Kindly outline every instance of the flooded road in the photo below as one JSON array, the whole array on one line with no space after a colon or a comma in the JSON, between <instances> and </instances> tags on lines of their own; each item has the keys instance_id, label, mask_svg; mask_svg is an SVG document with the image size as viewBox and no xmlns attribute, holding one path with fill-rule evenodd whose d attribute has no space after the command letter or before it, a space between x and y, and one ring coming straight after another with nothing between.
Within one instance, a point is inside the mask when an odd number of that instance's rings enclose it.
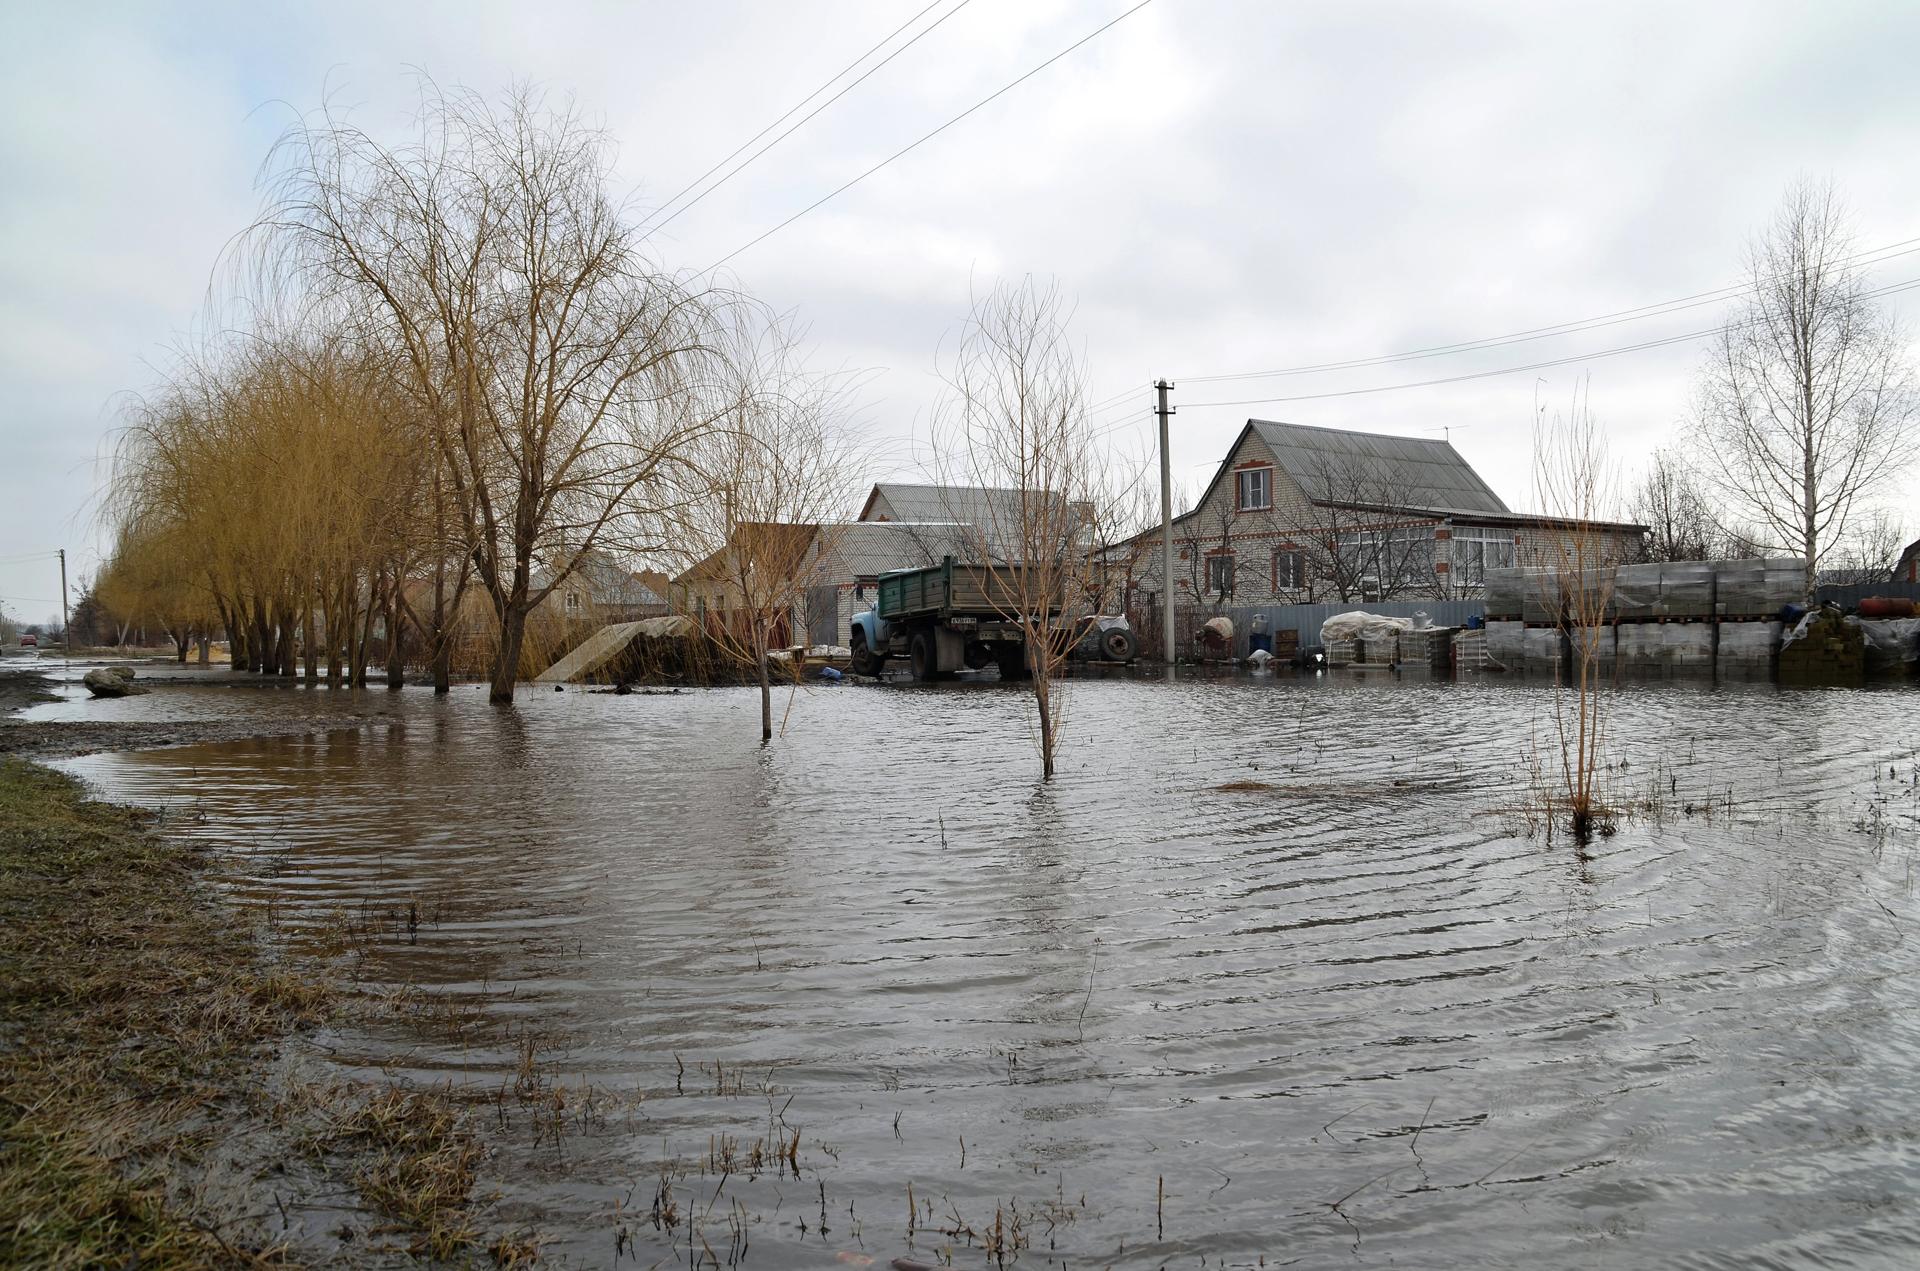
<instances>
[{"instance_id":1,"label":"flooded road","mask_svg":"<svg viewBox=\"0 0 1920 1271\"><path fill-rule=\"evenodd\" d=\"M238 857L229 885L297 950L348 954L353 975L390 1003L378 1027L315 1039L326 1064L348 1079L442 1085L466 1096L492 1151L479 1192L500 1192L491 1221L538 1231L550 1263L792 1267L909 1258L966 1265L1910 1266L1920 1259L1920 954L1912 873L1920 795L1911 692L1644 686L1621 691L1611 713L1611 798L1638 810L1583 852L1530 815L1533 763L1551 755L1552 693L1535 685L1246 678L1073 683L1058 780L1041 789L1021 692L996 686L817 689L792 701L786 736L758 748L756 695L735 689L651 696L534 693L500 713L476 690L365 696L388 716L355 730L65 761L106 796L170 808L169 824ZM172 688L106 707L59 703L36 711L313 712L327 690Z\"/></svg>"}]
</instances>

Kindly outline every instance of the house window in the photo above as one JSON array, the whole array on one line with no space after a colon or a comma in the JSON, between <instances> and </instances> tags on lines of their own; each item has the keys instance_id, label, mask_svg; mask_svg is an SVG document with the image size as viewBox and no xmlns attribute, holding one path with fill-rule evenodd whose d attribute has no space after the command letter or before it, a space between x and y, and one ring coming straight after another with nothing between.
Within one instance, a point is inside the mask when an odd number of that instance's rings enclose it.
<instances>
[{"instance_id":1,"label":"house window","mask_svg":"<svg viewBox=\"0 0 1920 1271\"><path fill-rule=\"evenodd\" d=\"M1306 584L1305 553L1297 549L1283 546L1273 551L1272 588L1275 592L1302 589Z\"/></svg>"},{"instance_id":2,"label":"house window","mask_svg":"<svg viewBox=\"0 0 1920 1271\"><path fill-rule=\"evenodd\" d=\"M564 606L567 614L578 614L582 608L582 599L580 593L573 591L567 591L564 597Z\"/></svg>"},{"instance_id":3,"label":"house window","mask_svg":"<svg viewBox=\"0 0 1920 1271\"><path fill-rule=\"evenodd\" d=\"M1272 468L1263 467L1243 470L1236 473L1238 499L1237 506L1240 511L1264 510L1271 507Z\"/></svg>"},{"instance_id":4,"label":"house window","mask_svg":"<svg viewBox=\"0 0 1920 1271\"><path fill-rule=\"evenodd\" d=\"M1452 529L1453 572L1459 585L1478 586L1483 584L1486 569L1513 567L1516 560L1516 549L1513 534L1509 531L1487 527L1457 526Z\"/></svg>"},{"instance_id":5,"label":"house window","mask_svg":"<svg viewBox=\"0 0 1920 1271\"><path fill-rule=\"evenodd\" d=\"M1382 598L1396 590L1430 585L1433 577L1433 541L1431 529L1423 526L1342 532L1338 535L1337 544L1341 567L1348 577L1358 579L1360 589L1371 598Z\"/></svg>"},{"instance_id":6,"label":"house window","mask_svg":"<svg viewBox=\"0 0 1920 1271\"><path fill-rule=\"evenodd\" d=\"M1208 591L1223 596L1232 596L1234 589L1235 567L1236 558L1232 552L1208 557L1207 563Z\"/></svg>"}]
</instances>

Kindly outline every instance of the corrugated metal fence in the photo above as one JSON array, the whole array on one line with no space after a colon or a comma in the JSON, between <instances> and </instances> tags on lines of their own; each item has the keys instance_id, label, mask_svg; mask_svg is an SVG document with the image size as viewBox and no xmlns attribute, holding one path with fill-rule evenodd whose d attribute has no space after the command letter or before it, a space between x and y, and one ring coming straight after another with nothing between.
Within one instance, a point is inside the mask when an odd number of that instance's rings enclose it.
<instances>
[{"instance_id":1,"label":"corrugated metal fence","mask_svg":"<svg viewBox=\"0 0 1920 1271\"><path fill-rule=\"evenodd\" d=\"M1836 604L1848 609L1855 608L1865 597L1902 597L1920 601L1920 584L1899 581L1867 584L1827 584L1816 587L1815 595L1818 602L1824 604Z\"/></svg>"},{"instance_id":2,"label":"corrugated metal fence","mask_svg":"<svg viewBox=\"0 0 1920 1271\"><path fill-rule=\"evenodd\" d=\"M1234 624L1233 657L1245 657L1249 651L1248 639L1255 614L1265 615L1268 631L1296 630L1302 650L1320 643L1320 628L1327 618L1342 613L1361 611L1379 615L1412 618L1422 612L1436 626L1464 626L1470 618L1484 615L1484 604L1478 600L1430 600L1420 601L1248 606L1219 606L1193 605L1176 607L1175 636L1179 657L1193 658L1194 633L1214 616L1227 616ZM1150 610L1129 617L1144 654L1159 655L1159 616Z\"/></svg>"}]
</instances>

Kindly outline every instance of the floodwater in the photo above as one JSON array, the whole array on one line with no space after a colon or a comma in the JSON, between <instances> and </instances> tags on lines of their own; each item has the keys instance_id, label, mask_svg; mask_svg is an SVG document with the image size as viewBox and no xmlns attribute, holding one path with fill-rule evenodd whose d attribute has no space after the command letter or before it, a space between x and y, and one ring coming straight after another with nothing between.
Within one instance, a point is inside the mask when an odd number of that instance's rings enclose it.
<instances>
[{"instance_id":1,"label":"floodwater","mask_svg":"<svg viewBox=\"0 0 1920 1271\"><path fill-rule=\"evenodd\" d=\"M1612 799L1638 809L1585 849L1529 820L1534 759L1551 754L1552 692L1519 682L1425 683L1321 676L1072 683L1059 777L1044 788L1017 687L821 687L777 703L788 731L761 750L754 693L532 694L500 713L477 690L378 697L389 718L356 731L80 759L65 765L112 797L168 807L172 823L236 857L229 885L297 950L336 952L392 1006L364 1031L323 1034L313 1049L335 1077L444 1086L466 1097L491 1151L481 1184L491 1224L537 1231L549 1263L798 1267L905 1258L963 1266L1914 1266L1920 1259L1920 951L1912 873L1920 795L1911 692L1650 686L1623 689L1611 702ZM310 711L315 690L180 689L78 711Z\"/></svg>"}]
</instances>

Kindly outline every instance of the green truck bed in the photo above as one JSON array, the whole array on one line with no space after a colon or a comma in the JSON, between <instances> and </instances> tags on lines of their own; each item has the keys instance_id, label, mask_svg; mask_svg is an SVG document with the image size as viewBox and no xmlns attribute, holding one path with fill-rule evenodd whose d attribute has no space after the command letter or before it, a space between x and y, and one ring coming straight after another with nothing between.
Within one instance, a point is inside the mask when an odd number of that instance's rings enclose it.
<instances>
[{"instance_id":1,"label":"green truck bed","mask_svg":"<svg viewBox=\"0 0 1920 1271\"><path fill-rule=\"evenodd\" d=\"M948 556L939 566L885 573L878 580L878 613L886 621L925 616L1013 617L1022 611L1023 566L958 563ZM1057 615L1061 607L1057 577L1054 590L1045 607Z\"/></svg>"}]
</instances>

